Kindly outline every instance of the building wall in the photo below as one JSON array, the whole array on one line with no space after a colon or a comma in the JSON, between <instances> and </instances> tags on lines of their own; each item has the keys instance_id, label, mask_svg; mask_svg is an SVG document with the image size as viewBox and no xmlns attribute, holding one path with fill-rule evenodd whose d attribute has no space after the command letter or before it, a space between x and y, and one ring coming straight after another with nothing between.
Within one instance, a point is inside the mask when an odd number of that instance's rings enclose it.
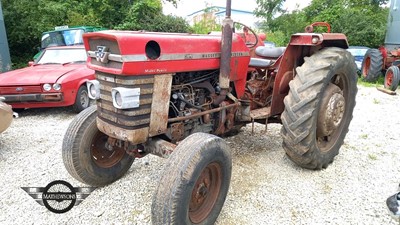
<instances>
[{"instance_id":1,"label":"building wall","mask_svg":"<svg viewBox=\"0 0 400 225\"><path fill-rule=\"evenodd\" d=\"M0 72L4 72L7 71L11 69L11 61L9 51L9 49L4 21L2 10L1 0L0 2Z\"/></svg>"}]
</instances>

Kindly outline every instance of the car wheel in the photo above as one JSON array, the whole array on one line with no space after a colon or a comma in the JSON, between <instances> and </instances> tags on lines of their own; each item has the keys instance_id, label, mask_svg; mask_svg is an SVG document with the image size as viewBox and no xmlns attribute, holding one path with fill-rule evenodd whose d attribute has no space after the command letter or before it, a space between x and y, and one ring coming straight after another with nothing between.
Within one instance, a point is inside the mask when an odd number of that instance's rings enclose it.
<instances>
[{"instance_id":1,"label":"car wheel","mask_svg":"<svg viewBox=\"0 0 400 225\"><path fill-rule=\"evenodd\" d=\"M89 107L90 103L90 99L88 93L87 87L84 85L82 85L78 90L76 97L75 102L73 106L74 111L78 113Z\"/></svg>"}]
</instances>

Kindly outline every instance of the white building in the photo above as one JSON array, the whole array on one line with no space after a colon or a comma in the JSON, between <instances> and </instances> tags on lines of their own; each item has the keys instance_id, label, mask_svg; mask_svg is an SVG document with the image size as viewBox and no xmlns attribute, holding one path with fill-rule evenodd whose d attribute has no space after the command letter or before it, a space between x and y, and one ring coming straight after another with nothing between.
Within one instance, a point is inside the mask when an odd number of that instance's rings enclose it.
<instances>
[{"instance_id":1,"label":"white building","mask_svg":"<svg viewBox=\"0 0 400 225\"><path fill-rule=\"evenodd\" d=\"M222 24L223 19L225 18L226 12L226 8L224 7L217 6L213 6L200 10L196 11L186 16L186 18L190 25L192 25L199 22L204 19L209 19L214 18L215 20L218 24ZM232 8L231 13L231 17L234 21L239 22L248 26L252 28L258 28L258 20L254 14L253 12L235 9Z\"/></svg>"}]
</instances>

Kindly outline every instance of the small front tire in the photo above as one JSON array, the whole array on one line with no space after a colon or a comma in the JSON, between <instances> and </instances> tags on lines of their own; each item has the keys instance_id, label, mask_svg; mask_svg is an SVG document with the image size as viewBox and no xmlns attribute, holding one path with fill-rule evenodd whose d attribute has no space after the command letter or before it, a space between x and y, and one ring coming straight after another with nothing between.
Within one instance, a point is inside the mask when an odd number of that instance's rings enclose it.
<instances>
[{"instance_id":1,"label":"small front tire","mask_svg":"<svg viewBox=\"0 0 400 225\"><path fill-rule=\"evenodd\" d=\"M386 71L384 83L384 87L389 90L394 91L397 89L400 79L400 69L396 66L393 66L389 67L387 71Z\"/></svg>"},{"instance_id":2,"label":"small front tire","mask_svg":"<svg viewBox=\"0 0 400 225\"><path fill-rule=\"evenodd\" d=\"M123 176L129 169L134 160L134 158L128 155L124 149L114 146L112 150L106 148L108 136L99 131L96 124L96 119L97 115L96 106L91 106L77 115L68 128L64 137L62 148L62 155L64 164L68 172L76 179L84 183L95 186L103 186L111 183Z\"/></svg>"},{"instance_id":3,"label":"small front tire","mask_svg":"<svg viewBox=\"0 0 400 225\"><path fill-rule=\"evenodd\" d=\"M231 178L232 164L231 154L224 140L214 135L202 133L195 133L183 140L176 148L170 157L161 178L157 189L154 195L152 205L152 223L156 225L173 224L214 224L221 210L227 195Z\"/></svg>"}]
</instances>

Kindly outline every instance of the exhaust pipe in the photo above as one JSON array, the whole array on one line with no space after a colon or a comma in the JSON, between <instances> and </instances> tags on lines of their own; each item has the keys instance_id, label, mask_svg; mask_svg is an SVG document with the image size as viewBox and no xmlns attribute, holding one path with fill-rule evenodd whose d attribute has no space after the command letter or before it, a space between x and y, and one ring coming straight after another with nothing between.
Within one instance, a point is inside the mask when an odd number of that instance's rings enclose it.
<instances>
[{"instance_id":1,"label":"exhaust pipe","mask_svg":"<svg viewBox=\"0 0 400 225\"><path fill-rule=\"evenodd\" d=\"M229 87L230 81L229 77L230 73L230 67L232 47L233 25L233 21L231 18L231 0L227 0L226 9L226 16L222 23L222 27L221 50L220 70L219 79L219 83L221 90L220 94L215 101L213 105L218 105L225 99L227 94L229 91Z\"/></svg>"}]
</instances>

